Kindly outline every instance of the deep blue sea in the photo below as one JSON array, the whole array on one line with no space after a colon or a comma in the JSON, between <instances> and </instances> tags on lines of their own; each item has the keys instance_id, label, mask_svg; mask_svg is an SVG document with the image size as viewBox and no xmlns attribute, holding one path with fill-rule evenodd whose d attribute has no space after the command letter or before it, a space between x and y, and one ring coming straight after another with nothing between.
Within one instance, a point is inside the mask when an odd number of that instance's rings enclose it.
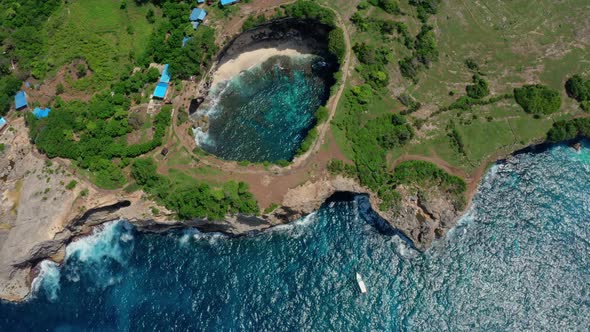
<instances>
[{"instance_id":1,"label":"deep blue sea","mask_svg":"<svg viewBox=\"0 0 590 332\"><path fill-rule=\"evenodd\" d=\"M62 267L44 261L42 276L36 280L34 295L22 304L0 303L0 330L5 331L322 331L525 331L589 331L590 321L590 148L578 153L565 146L558 146L543 152L520 154L507 163L494 166L482 181L471 210L447 236L426 253L418 253L410 248L372 213L364 196L327 204L318 212L300 221L253 236L230 238L217 234L204 235L194 231L175 231L159 235L140 233L124 221L111 223L89 237L68 245L65 262ZM363 275L369 293L360 295L355 280L356 271Z\"/></svg>"},{"instance_id":2,"label":"deep blue sea","mask_svg":"<svg viewBox=\"0 0 590 332\"><path fill-rule=\"evenodd\" d=\"M218 84L211 89L208 101L198 110L198 114L206 114L210 117L208 132L196 131L196 143L206 151L227 160L246 160L254 162L292 160L306 135L316 122L314 112L327 101L333 81L333 73L336 68L319 56L300 56L294 57L276 56L235 76L229 80Z\"/></svg>"}]
</instances>

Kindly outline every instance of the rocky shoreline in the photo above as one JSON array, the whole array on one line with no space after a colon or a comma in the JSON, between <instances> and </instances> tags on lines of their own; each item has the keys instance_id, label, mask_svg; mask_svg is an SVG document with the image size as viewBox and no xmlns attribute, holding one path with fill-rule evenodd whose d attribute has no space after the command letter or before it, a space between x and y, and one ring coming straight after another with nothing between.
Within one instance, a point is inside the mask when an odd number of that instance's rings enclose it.
<instances>
[{"instance_id":1,"label":"rocky shoreline","mask_svg":"<svg viewBox=\"0 0 590 332\"><path fill-rule=\"evenodd\" d=\"M15 130L4 132L1 142L7 144L0 163L0 180L3 198L0 203L0 298L12 301L20 301L28 296L37 265L44 259L51 259L58 262L64 258L65 246L81 236L89 234L94 227L109 221L124 219L135 225L142 232L161 232L178 228L194 227L203 232L219 232L233 236L251 234L297 220L317 210L323 205L347 193L355 195L366 195L371 208L367 213L380 222L388 224L414 247L421 251L427 250L435 240L441 238L453 227L463 214L465 210L458 210L445 192L433 190L426 195L420 194L410 188L399 188L403 191L401 207L396 213L384 213L378 210L380 200L369 190L361 186L353 179L327 176L321 179L307 182L289 190L278 208L260 217L239 215L228 216L225 220L213 221L198 219L187 221L175 221L171 212L163 211L154 216L148 212L156 204L141 192L128 193L101 190L69 171L67 161L61 160L52 163L38 154L28 140L26 128L21 118L11 124ZM535 151L540 147L544 150L552 145L543 144L516 151L512 154ZM75 178L79 184L72 190L63 189L65 183Z\"/></svg>"}]
</instances>

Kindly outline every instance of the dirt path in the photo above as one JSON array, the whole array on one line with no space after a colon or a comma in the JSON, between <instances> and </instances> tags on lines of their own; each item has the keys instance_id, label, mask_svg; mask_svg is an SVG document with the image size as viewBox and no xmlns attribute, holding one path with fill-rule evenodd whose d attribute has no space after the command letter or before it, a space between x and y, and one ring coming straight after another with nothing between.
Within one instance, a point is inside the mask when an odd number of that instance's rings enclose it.
<instances>
[{"instance_id":1,"label":"dirt path","mask_svg":"<svg viewBox=\"0 0 590 332\"><path fill-rule=\"evenodd\" d=\"M280 203L289 189L297 186L309 180L315 180L327 176L326 165L332 158L345 159L334 140L330 131L330 123L333 118L341 98L349 76L352 54L350 36L344 21L338 12L329 7L325 7L335 12L338 24L343 30L345 39L346 49L344 60L341 65L342 77L339 88L326 104L329 114L328 121L318 126L318 137L308 152L297 158L287 167L270 166L266 167L260 165L240 166L236 161L225 161L213 156L196 156L199 160L197 167L202 166L208 166L223 171L223 176L215 175L199 177L206 180L221 181L226 181L230 179L247 182L250 186L250 190L256 197L261 207L265 208L272 203ZM178 125L176 115L172 120L174 132L170 136L167 146L173 147L180 143L180 147L174 148L177 152L184 147L191 153L196 146L193 136L188 133L189 124ZM187 93L195 93L198 83L191 83L189 91L183 93L174 100L174 108L185 107L189 101ZM170 170L168 166L159 167L159 171L166 172ZM191 168L188 164L187 167L173 167L180 170L187 171ZM280 4L290 3L294 1L287 1ZM234 28L241 25L235 23Z\"/></svg>"},{"instance_id":2,"label":"dirt path","mask_svg":"<svg viewBox=\"0 0 590 332\"><path fill-rule=\"evenodd\" d=\"M324 123L318 126L318 137L308 152L298 157L292 162L290 166L282 168L277 167L273 168L271 175L275 176L291 174L301 168L308 167L313 161L312 156L316 154L324 142L328 131L330 127L330 123L333 118L342 95L349 75L351 56L351 47L350 36L346 27L339 13L329 7L325 7L334 11L339 25L343 30L345 38L346 50L345 58L341 66L343 74L339 88L335 95L331 97L326 106L330 111L328 120ZM231 172L249 174L269 174L269 171L262 167L258 166L244 167L239 165L233 161L225 161L213 156L201 158L202 162L206 165L220 169L226 172ZM185 147L191 152L196 146L192 137L188 136L188 129L180 128L177 124L175 119L173 119L174 127L177 136ZM184 103L189 99L184 92L178 100L185 107ZM330 149L336 145L331 144Z\"/></svg>"}]
</instances>

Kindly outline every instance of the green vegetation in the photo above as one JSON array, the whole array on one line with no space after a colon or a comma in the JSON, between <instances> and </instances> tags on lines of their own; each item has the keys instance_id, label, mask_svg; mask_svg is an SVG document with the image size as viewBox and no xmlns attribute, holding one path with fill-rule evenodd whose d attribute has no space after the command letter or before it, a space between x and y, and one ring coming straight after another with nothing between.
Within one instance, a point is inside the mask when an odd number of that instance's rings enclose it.
<instances>
[{"instance_id":1,"label":"green vegetation","mask_svg":"<svg viewBox=\"0 0 590 332\"><path fill-rule=\"evenodd\" d=\"M371 0L368 2L375 6L377 6L384 10L386 12L390 14L398 14L400 13L400 9L399 4L397 0Z\"/></svg>"},{"instance_id":2,"label":"green vegetation","mask_svg":"<svg viewBox=\"0 0 590 332\"><path fill-rule=\"evenodd\" d=\"M436 14L441 1L439 0L409 0L410 4L416 7L418 13L418 17L422 22L426 22L430 15Z\"/></svg>"},{"instance_id":3,"label":"green vegetation","mask_svg":"<svg viewBox=\"0 0 590 332\"><path fill-rule=\"evenodd\" d=\"M6 145L4 143L0 143L0 153L4 152L6 148Z\"/></svg>"},{"instance_id":4,"label":"green vegetation","mask_svg":"<svg viewBox=\"0 0 590 332\"><path fill-rule=\"evenodd\" d=\"M169 63L169 74L174 78L186 79L193 76L201 76L210 65L214 55L218 52L218 48L215 42L215 33L213 29L205 25L201 25L195 32L187 18L192 7L189 3L167 0L165 1L153 1L161 6L163 17L160 23L153 33L149 40L146 51L140 62L145 65L151 62L162 63ZM182 39L186 36L192 37L182 48Z\"/></svg>"},{"instance_id":5,"label":"green vegetation","mask_svg":"<svg viewBox=\"0 0 590 332\"><path fill-rule=\"evenodd\" d=\"M74 189L77 184L77 181L76 180L71 180L66 186L65 185L66 189L70 190Z\"/></svg>"},{"instance_id":6,"label":"green vegetation","mask_svg":"<svg viewBox=\"0 0 590 332\"><path fill-rule=\"evenodd\" d=\"M27 112L27 122L30 128L30 137L40 151L51 158L58 157L66 158L75 161L76 165L89 171L94 178L97 185L109 189L121 187L126 181L122 168L126 167L129 162L128 158L133 158L146 153L161 145L165 133L170 124L170 109L164 109L155 117L153 138L146 142L130 145L126 141L126 135L132 131L128 117L129 100L122 94L98 94L88 103L78 101L64 102L58 98L53 106L52 111L47 118L37 119ZM113 162L114 157L119 160Z\"/></svg>"},{"instance_id":7,"label":"green vegetation","mask_svg":"<svg viewBox=\"0 0 590 332\"><path fill-rule=\"evenodd\" d=\"M259 210L256 201L248 190L247 183L231 181L224 183L220 188L213 188L208 184L194 180L177 183L171 178L163 176L157 173L157 166L153 158L141 158L135 160L131 168L131 175L139 185L143 186L144 190L150 194L170 210L175 212L180 219L189 220L195 218L208 218L212 220L224 218L227 213L257 214Z\"/></svg>"},{"instance_id":8,"label":"green vegetation","mask_svg":"<svg viewBox=\"0 0 590 332\"><path fill-rule=\"evenodd\" d=\"M561 97L559 92L542 85L528 85L521 88L514 89L514 94L516 102L528 113L540 115L545 115L557 112L561 106Z\"/></svg>"},{"instance_id":9,"label":"green vegetation","mask_svg":"<svg viewBox=\"0 0 590 332\"><path fill-rule=\"evenodd\" d=\"M402 185L415 185L421 188L437 187L445 192L454 196L454 201L456 208L460 209L464 208L465 202L464 192L466 191L466 184L464 180L456 176L450 175L431 163L423 161L405 161L396 166L394 173L394 178L396 183Z\"/></svg>"},{"instance_id":10,"label":"green vegetation","mask_svg":"<svg viewBox=\"0 0 590 332\"><path fill-rule=\"evenodd\" d=\"M344 116L333 124L345 133L347 139L351 142L353 153L354 169L348 165L340 164L336 162L330 163L329 170L334 173L357 177L361 183L376 192L384 201L383 209L389 209L393 207L396 201L395 187L393 183L393 176L388 168L386 154L388 150L401 147L408 143L415 136L412 128L407 122L404 116L397 114L386 114L372 118L366 118L367 104L372 101L371 88L366 85L361 85L345 92L345 107L342 111Z\"/></svg>"},{"instance_id":11,"label":"green vegetation","mask_svg":"<svg viewBox=\"0 0 590 332\"><path fill-rule=\"evenodd\" d=\"M262 24L266 23L268 20L265 15L261 14L256 16L254 15L249 16L244 22L243 26L242 27L242 31L246 31L255 27Z\"/></svg>"},{"instance_id":12,"label":"green vegetation","mask_svg":"<svg viewBox=\"0 0 590 332\"><path fill-rule=\"evenodd\" d=\"M565 86L567 94L572 98L576 100L580 103L580 107L586 112L590 112L590 80L583 80L580 75L575 75L567 80Z\"/></svg>"},{"instance_id":13,"label":"green vegetation","mask_svg":"<svg viewBox=\"0 0 590 332\"><path fill-rule=\"evenodd\" d=\"M334 13L329 9L323 7L313 1L305 0L299 0L294 3L282 6L284 10L284 15L289 17L300 18L315 19L319 21L332 27L336 27L336 17Z\"/></svg>"},{"instance_id":14,"label":"green vegetation","mask_svg":"<svg viewBox=\"0 0 590 332\"><path fill-rule=\"evenodd\" d=\"M430 67L432 63L438 59L439 53L437 46L436 39L432 27L425 24L422 27L420 32L416 37L414 44L414 50L412 55L405 58L399 62L400 70L402 75L415 81L417 80L417 75L421 69Z\"/></svg>"},{"instance_id":15,"label":"green vegetation","mask_svg":"<svg viewBox=\"0 0 590 332\"><path fill-rule=\"evenodd\" d=\"M485 97L489 95L490 91L489 92L488 82L479 75L477 74L472 77L473 84L466 87L467 96L474 99L480 99Z\"/></svg>"},{"instance_id":16,"label":"green vegetation","mask_svg":"<svg viewBox=\"0 0 590 332\"><path fill-rule=\"evenodd\" d=\"M341 65L344 59L346 52L346 47L343 30L338 27L333 29L329 32L328 39L328 49L330 53L334 54L337 58Z\"/></svg>"},{"instance_id":17,"label":"green vegetation","mask_svg":"<svg viewBox=\"0 0 590 332\"><path fill-rule=\"evenodd\" d=\"M554 124L547 134L547 140L554 143L574 139L580 137L590 137L590 118L578 118L574 119L565 121L559 121Z\"/></svg>"},{"instance_id":18,"label":"green vegetation","mask_svg":"<svg viewBox=\"0 0 590 332\"><path fill-rule=\"evenodd\" d=\"M22 82L13 75L9 73L8 67L3 68L1 63L0 66L0 116L6 115L9 110L12 103L14 99L14 95L19 90Z\"/></svg>"},{"instance_id":19,"label":"green vegetation","mask_svg":"<svg viewBox=\"0 0 590 332\"><path fill-rule=\"evenodd\" d=\"M318 136L318 132L316 126L309 131L296 152L296 155L299 156L303 154L308 151L311 147L313 143L317 138Z\"/></svg>"},{"instance_id":20,"label":"green vegetation","mask_svg":"<svg viewBox=\"0 0 590 332\"><path fill-rule=\"evenodd\" d=\"M38 55L43 53L47 48L46 37L47 32L43 28L43 24L48 18L60 5L61 1L55 0L46 1L32 0L25 0L21 1L0 1L0 116L6 115L13 101L14 95L20 88L22 80L26 79L31 73L35 76L41 76L45 72L46 61ZM17 70L12 70L13 61L19 64Z\"/></svg>"},{"instance_id":21,"label":"green vegetation","mask_svg":"<svg viewBox=\"0 0 590 332\"><path fill-rule=\"evenodd\" d=\"M265 209L264 210L264 214L269 214L271 213L279 207L279 205L275 203L272 203L270 206Z\"/></svg>"}]
</instances>

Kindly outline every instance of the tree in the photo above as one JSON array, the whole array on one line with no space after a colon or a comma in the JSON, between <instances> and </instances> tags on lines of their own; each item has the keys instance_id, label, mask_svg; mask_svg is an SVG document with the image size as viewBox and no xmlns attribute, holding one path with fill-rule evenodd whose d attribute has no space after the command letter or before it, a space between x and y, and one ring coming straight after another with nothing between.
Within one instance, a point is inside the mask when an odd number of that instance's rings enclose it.
<instances>
[{"instance_id":1,"label":"tree","mask_svg":"<svg viewBox=\"0 0 590 332\"><path fill-rule=\"evenodd\" d=\"M155 23L155 14L153 10L153 9L149 8L146 14L146 18L148 22L152 24Z\"/></svg>"},{"instance_id":2,"label":"tree","mask_svg":"<svg viewBox=\"0 0 590 332\"><path fill-rule=\"evenodd\" d=\"M516 102L528 113L540 115L545 115L557 112L561 106L561 97L558 92L545 86L537 84L538 85L528 85L514 89L514 94Z\"/></svg>"},{"instance_id":3,"label":"tree","mask_svg":"<svg viewBox=\"0 0 590 332\"><path fill-rule=\"evenodd\" d=\"M60 95L60 94L64 93L64 91L65 89L63 84L61 83L59 83L56 87L56 95Z\"/></svg>"},{"instance_id":4,"label":"tree","mask_svg":"<svg viewBox=\"0 0 590 332\"><path fill-rule=\"evenodd\" d=\"M328 39L328 50L337 57L339 63L342 63L344 59L346 51L346 45L344 39L344 34L341 28L334 28L329 32Z\"/></svg>"},{"instance_id":5,"label":"tree","mask_svg":"<svg viewBox=\"0 0 590 332\"><path fill-rule=\"evenodd\" d=\"M385 11L390 14L399 14L400 10L399 7L399 3L395 0L379 0L378 4L380 8L381 8Z\"/></svg>"},{"instance_id":6,"label":"tree","mask_svg":"<svg viewBox=\"0 0 590 332\"><path fill-rule=\"evenodd\" d=\"M148 158L136 159L132 166L131 171L131 176L135 179L136 183L140 185L144 185L148 187L156 187L160 182L160 178L157 173L157 167L152 157Z\"/></svg>"},{"instance_id":7,"label":"tree","mask_svg":"<svg viewBox=\"0 0 590 332\"><path fill-rule=\"evenodd\" d=\"M575 75L566 81L565 88L568 96L575 99L580 102L590 100L590 80L584 81L581 76Z\"/></svg>"},{"instance_id":8,"label":"tree","mask_svg":"<svg viewBox=\"0 0 590 332\"><path fill-rule=\"evenodd\" d=\"M87 72L87 68L85 64L81 63L79 63L76 67L76 74L78 78L82 78L86 76Z\"/></svg>"},{"instance_id":9,"label":"tree","mask_svg":"<svg viewBox=\"0 0 590 332\"><path fill-rule=\"evenodd\" d=\"M489 95L489 89L487 81L481 77L482 76L475 74L477 75L473 75L472 80L474 84L466 86L466 90L467 94L470 98L479 99L480 99L488 95Z\"/></svg>"}]
</instances>

